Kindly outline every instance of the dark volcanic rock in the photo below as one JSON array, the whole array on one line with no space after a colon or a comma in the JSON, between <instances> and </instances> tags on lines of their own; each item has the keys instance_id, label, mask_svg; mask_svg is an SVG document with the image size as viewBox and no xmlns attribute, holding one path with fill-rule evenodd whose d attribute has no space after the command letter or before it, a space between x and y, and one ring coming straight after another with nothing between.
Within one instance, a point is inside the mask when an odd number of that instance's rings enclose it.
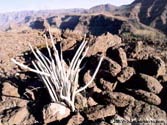
<instances>
[{"instance_id":1,"label":"dark volcanic rock","mask_svg":"<svg viewBox=\"0 0 167 125\"><path fill-rule=\"evenodd\" d=\"M19 93L18 92L18 88L11 84L12 83L7 82L3 82L2 85L2 92L1 90L2 94L3 95L7 96L20 97Z\"/></svg>"},{"instance_id":2,"label":"dark volcanic rock","mask_svg":"<svg viewBox=\"0 0 167 125\"><path fill-rule=\"evenodd\" d=\"M0 123L1 125L10 124L8 125L18 124L16 125L21 124L19 125L24 124L33 124L38 123L35 119L32 114L29 113L31 112L29 112L27 107L25 106L23 107L16 107L4 110L5 111L0 112L0 120L1 118Z\"/></svg>"},{"instance_id":3,"label":"dark volcanic rock","mask_svg":"<svg viewBox=\"0 0 167 125\"><path fill-rule=\"evenodd\" d=\"M139 57L138 56L138 54L139 56L143 49L144 48L143 43L142 41L137 41L139 42L133 43L132 49L132 53L131 51L130 57L135 58Z\"/></svg>"},{"instance_id":4,"label":"dark volcanic rock","mask_svg":"<svg viewBox=\"0 0 167 125\"><path fill-rule=\"evenodd\" d=\"M121 66L116 62L111 59L110 59L106 57L105 57L101 65L101 67L102 69L107 71L107 72L111 74L111 76L116 76L121 70Z\"/></svg>"},{"instance_id":5,"label":"dark volcanic rock","mask_svg":"<svg viewBox=\"0 0 167 125\"><path fill-rule=\"evenodd\" d=\"M124 111L123 116L123 117L129 121L132 120L130 121L135 120L133 121L142 120L154 120L163 121L165 122L167 117L165 111L164 111L157 107L153 105L148 105L150 104L140 101L135 101L134 104L129 105Z\"/></svg>"},{"instance_id":6,"label":"dark volcanic rock","mask_svg":"<svg viewBox=\"0 0 167 125\"><path fill-rule=\"evenodd\" d=\"M1 112L7 109L11 109L15 107L24 107L28 104L28 100L26 100L15 97L2 96L2 98L1 96L2 100L0 104L0 112Z\"/></svg>"},{"instance_id":7,"label":"dark volcanic rock","mask_svg":"<svg viewBox=\"0 0 167 125\"><path fill-rule=\"evenodd\" d=\"M143 81L144 82L140 84L144 84L147 89L151 92L152 92L156 94L160 93L163 87L162 86L158 80L151 76L144 74L140 74L140 76Z\"/></svg>"},{"instance_id":8,"label":"dark volcanic rock","mask_svg":"<svg viewBox=\"0 0 167 125\"><path fill-rule=\"evenodd\" d=\"M99 53L103 53L105 54L107 49L110 47L117 46L119 46L121 43L122 42L120 37L119 37L115 35L109 34L111 33L108 33L104 34L100 36L99 36L92 41L96 41L93 43L94 44L90 46L87 56L95 55L95 54Z\"/></svg>"},{"instance_id":9,"label":"dark volcanic rock","mask_svg":"<svg viewBox=\"0 0 167 125\"><path fill-rule=\"evenodd\" d=\"M135 90L133 91L132 89L132 95L138 99L139 99L148 103L155 105L160 105L161 101L160 96L159 98L156 94L142 90Z\"/></svg>"},{"instance_id":10,"label":"dark volcanic rock","mask_svg":"<svg viewBox=\"0 0 167 125\"><path fill-rule=\"evenodd\" d=\"M120 64L123 68L128 66L126 53L125 53L124 49L120 47L120 48L115 49L111 48L108 49L106 53L107 53L107 56Z\"/></svg>"},{"instance_id":11,"label":"dark volcanic rock","mask_svg":"<svg viewBox=\"0 0 167 125\"><path fill-rule=\"evenodd\" d=\"M130 67L127 67L121 70L121 71L117 76L117 78L120 83L124 83L130 79L135 73L135 72L134 68Z\"/></svg>"},{"instance_id":12,"label":"dark volcanic rock","mask_svg":"<svg viewBox=\"0 0 167 125\"><path fill-rule=\"evenodd\" d=\"M167 81L167 74L164 75L159 77L158 76L158 80L163 83L166 83Z\"/></svg>"},{"instance_id":13,"label":"dark volcanic rock","mask_svg":"<svg viewBox=\"0 0 167 125\"><path fill-rule=\"evenodd\" d=\"M77 114L72 116L66 125L79 125L84 121L84 117L79 113L77 113Z\"/></svg>"},{"instance_id":14,"label":"dark volcanic rock","mask_svg":"<svg viewBox=\"0 0 167 125\"><path fill-rule=\"evenodd\" d=\"M147 74L149 75L158 77L159 76L165 75L166 72L165 63L160 57L154 56L149 56L148 58L140 60L138 60L133 63L132 62L132 67L134 67L136 71L137 72Z\"/></svg>"},{"instance_id":15,"label":"dark volcanic rock","mask_svg":"<svg viewBox=\"0 0 167 125\"><path fill-rule=\"evenodd\" d=\"M114 104L116 107L125 107L130 104L133 103L134 99L135 100L132 96L119 92L112 92L106 91L108 92L104 92L103 95L103 100L106 102Z\"/></svg>"},{"instance_id":16,"label":"dark volcanic rock","mask_svg":"<svg viewBox=\"0 0 167 125\"><path fill-rule=\"evenodd\" d=\"M100 79L100 83L102 86L103 90L108 91L113 91L115 88L117 84L117 82L113 83L110 82L102 78Z\"/></svg>"},{"instance_id":17,"label":"dark volcanic rock","mask_svg":"<svg viewBox=\"0 0 167 125\"><path fill-rule=\"evenodd\" d=\"M94 121L98 119L101 119L106 117L115 115L116 112L115 107L114 105L110 104L106 106L100 105L95 106L88 108L88 109L85 113L88 119L89 120Z\"/></svg>"}]
</instances>

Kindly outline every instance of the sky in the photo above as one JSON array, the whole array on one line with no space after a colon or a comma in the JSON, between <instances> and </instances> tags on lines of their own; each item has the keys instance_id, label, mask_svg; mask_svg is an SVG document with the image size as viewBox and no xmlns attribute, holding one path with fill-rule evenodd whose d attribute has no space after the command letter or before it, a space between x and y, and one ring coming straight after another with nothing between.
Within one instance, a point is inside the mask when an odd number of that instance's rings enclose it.
<instances>
[{"instance_id":1,"label":"sky","mask_svg":"<svg viewBox=\"0 0 167 125\"><path fill-rule=\"evenodd\" d=\"M105 4L107 3L112 4L118 6L128 4L134 1L135 0L0 0L0 12L9 12L14 11L31 10L37 10L54 9L62 9L79 8L83 8L87 9L93 6L101 4Z\"/></svg>"}]
</instances>

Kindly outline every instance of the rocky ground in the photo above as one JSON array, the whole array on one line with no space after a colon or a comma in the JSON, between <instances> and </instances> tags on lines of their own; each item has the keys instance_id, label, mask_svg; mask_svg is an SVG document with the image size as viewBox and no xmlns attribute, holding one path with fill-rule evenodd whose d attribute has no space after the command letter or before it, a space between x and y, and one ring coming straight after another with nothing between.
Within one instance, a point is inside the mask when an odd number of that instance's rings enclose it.
<instances>
[{"instance_id":1,"label":"rocky ground","mask_svg":"<svg viewBox=\"0 0 167 125\"><path fill-rule=\"evenodd\" d=\"M31 62L34 58L28 47L28 43L41 49L42 53L46 51L44 34L48 35L47 32L43 33L34 30L30 31L0 33L0 40L1 44L0 49L0 86L1 90L0 113L0 125L27 124L42 124L75 125L109 125L113 123L129 123L133 122L135 124L151 123L156 124L165 124L167 119L167 102L166 98L167 90L167 74L166 74L167 58L166 60L167 52L164 48L158 47L154 44L149 44L144 41L122 41L120 37L107 33L97 37L89 35L86 38L89 42L90 49L83 63L84 67L80 74L80 86L82 86L90 80L92 76L92 73L95 69L101 53L105 56L100 69L94 81L85 91L78 94L75 103L76 111L72 112L67 108L65 108L66 114L63 116L57 113L57 107L62 106L50 102L50 97L45 87L35 74L21 69L11 62L10 58L14 58L18 61L31 65ZM67 62L69 61L74 54L76 49L83 39L83 35L67 30L65 31L53 32L54 37L57 42L54 43L58 46L61 42L64 56ZM55 115L51 115L50 107L55 107Z\"/></svg>"}]
</instances>

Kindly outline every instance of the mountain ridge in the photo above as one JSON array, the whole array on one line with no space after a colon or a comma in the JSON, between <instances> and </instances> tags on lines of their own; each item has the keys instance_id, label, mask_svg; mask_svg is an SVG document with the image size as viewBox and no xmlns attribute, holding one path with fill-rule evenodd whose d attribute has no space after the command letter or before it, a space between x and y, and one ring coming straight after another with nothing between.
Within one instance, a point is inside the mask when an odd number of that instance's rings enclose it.
<instances>
[{"instance_id":1,"label":"mountain ridge","mask_svg":"<svg viewBox=\"0 0 167 125\"><path fill-rule=\"evenodd\" d=\"M150 34L154 34L156 36L167 33L167 25L166 21L167 19L166 15L162 16L162 15L167 13L166 4L162 5L156 5L157 1L159 4L159 1L155 0L136 0L128 5L119 6L119 7L109 4L104 4L95 6L88 9L73 9L51 10L29 11L18 12L12 13L0 14L0 30L6 31L12 29L19 27L26 27L34 29L40 29L42 30L46 27L44 26L46 23L51 26L62 29L69 29L74 30L78 29L84 32L91 32L95 34L99 34L107 32L118 34L125 32L129 32L133 34L135 33L139 34L143 34L143 32ZM156 8L160 8L165 11L161 11L157 14L154 14L156 9ZM160 16L158 15L160 12L164 12ZM160 0L161 2L166 0ZM97 28L97 33L95 32ZM161 8L165 6L165 8ZM99 31L102 30L102 32Z\"/></svg>"},{"instance_id":2,"label":"mountain ridge","mask_svg":"<svg viewBox=\"0 0 167 125\"><path fill-rule=\"evenodd\" d=\"M167 33L167 1L165 0L136 0L133 2L125 8L124 9L124 14L121 14L128 17L129 18L136 19L142 23L148 26L150 26L159 30L165 33Z\"/></svg>"}]
</instances>

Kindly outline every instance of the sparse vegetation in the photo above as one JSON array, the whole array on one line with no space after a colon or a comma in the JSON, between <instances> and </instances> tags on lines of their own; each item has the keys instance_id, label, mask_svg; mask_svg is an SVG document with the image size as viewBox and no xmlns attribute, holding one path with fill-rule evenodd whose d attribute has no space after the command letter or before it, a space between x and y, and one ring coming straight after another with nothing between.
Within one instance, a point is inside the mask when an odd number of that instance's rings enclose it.
<instances>
[{"instance_id":1,"label":"sparse vegetation","mask_svg":"<svg viewBox=\"0 0 167 125\"><path fill-rule=\"evenodd\" d=\"M46 87L48 91L53 102L55 102L63 105L66 104L70 107L73 112L75 109L74 103L76 94L86 89L89 85L94 79L99 69L103 59L103 57L102 56L95 71L92 77L92 78L85 86L78 88L79 86L78 82L80 69L81 71L80 65L82 61L85 57L89 48L90 47L86 47L87 41L84 40L76 52L69 66L68 67L65 61L64 62L62 51L59 53L54 44L53 38L51 34L50 33L51 42L54 52L54 57L52 54L47 42L46 43L47 51L48 49L49 58L47 57L42 53L40 51L37 47L35 51L33 48L30 43L29 45L33 53L37 60L36 61L32 61L32 63L35 68L36 69L33 69L25 65L18 62L14 59L12 59L13 62L23 68L31 71L37 73L42 80Z\"/></svg>"},{"instance_id":2,"label":"sparse vegetation","mask_svg":"<svg viewBox=\"0 0 167 125\"><path fill-rule=\"evenodd\" d=\"M112 124L112 122L123 121L127 123L148 123L153 122L166 124L167 112L167 101L165 98L167 91L167 38L167 34L166 8L167 4L163 3L162 0L157 1L153 0L149 1L135 0L132 4L119 7L112 9L110 5L102 5L89 9L78 9L33 11L15 12L0 14L0 43L1 41L0 51L0 125L26 124L24 125L38 124L73 125ZM48 31L46 27L50 27Z\"/></svg>"}]
</instances>

